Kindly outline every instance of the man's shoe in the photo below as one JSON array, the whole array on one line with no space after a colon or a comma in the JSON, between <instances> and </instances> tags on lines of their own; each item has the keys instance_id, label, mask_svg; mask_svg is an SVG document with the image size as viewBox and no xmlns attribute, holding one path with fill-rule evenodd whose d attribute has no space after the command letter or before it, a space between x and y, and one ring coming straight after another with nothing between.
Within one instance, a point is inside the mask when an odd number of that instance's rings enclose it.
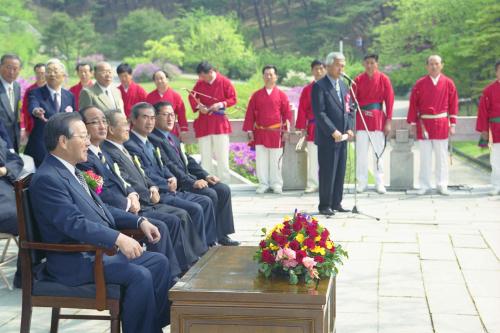
<instances>
[{"instance_id":1,"label":"man's shoe","mask_svg":"<svg viewBox=\"0 0 500 333\"><path fill-rule=\"evenodd\" d=\"M500 188L493 188L489 193L490 196L495 196L500 194Z\"/></svg>"},{"instance_id":2,"label":"man's shoe","mask_svg":"<svg viewBox=\"0 0 500 333\"><path fill-rule=\"evenodd\" d=\"M386 189L384 185L377 185L376 188L376 192L380 194L386 194L387 190L386 192Z\"/></svg>"},{"instance_id":3,"label":"man's shoe","mask_svg":"<svg viewBox=\"0 0 500 333\"><path fill-rule=\"evenodd\" d=\"M333 210L330 208L325 208L327 209L323 209L319 210L320 215L331 216L335 214Z\"/></svg>"},{"instance_id":4,"label":"man's shoe","mask_svg":"<svg viewBox=\"0 0 500 333\"><path fill-rule=\"evenodd\" d=\"M423 188L419 189L416 193L418 195L425 195L430 193L430 190L425 188Z\"/></svg>"},{"instance_id":5,"label":"man's shoe","mask_svg":"<svg viewBox=\"0 0 500 333\"><path fill-rule=\"evenodd\" d=\"M438 187L438 193L444 196L449 196L450 194L449 189L448 191L447 187Z\"/></svg>"},{"instance_id":6,"label":"man's shoe","mask_svg":"<svg viewBox=\"0 0 500 333\"><path fill-rule=\"evenodd\" d=\"M350 212L352 211L348 209L344 209L342 206L338 206L333 209L340 213L343 213Z\"/></svg>"},{"instance_id":7,"label":"man's shoe","mask_svg":"<svg viewBox=\"0 0 500 333\"><path fill-rule=\"evenodd\" d=\"M272 189L273 193L278 194L282 194L283 192L281 187L273 187Z\"/></svg>"},{"instance_id":8,"label":"man's shoe","mask_svg":"<svg viewBox=\"0 0 500 333\"><path fill-rule=\"evenodd\" d=\"M318 187L307 187L304 191L304 193L308 194L310 193L314 193L318 191Z\"/></svg>"},{"instance_id":9,"label":"man's shoe","mask_svg":"<svg viewBox=\"0 0 500 333\"><path fill-rule=\"evenodd\" d=\"M223 246L236 246L240 245L240 243L239 241L233 240L228 236L225 236L218 240L218 243Z\"/></svg>"},{"instance_id":10,"label":"man's shoe","mask_svg":"<svg viewBox=\"0 0 500 333\"><path fill-rule=\"evenodd\" d=\"M256 190L256 194L264 194L268 189L268 187L264 185L259 185L257 189Z\"/></svg>"}]
</instances>

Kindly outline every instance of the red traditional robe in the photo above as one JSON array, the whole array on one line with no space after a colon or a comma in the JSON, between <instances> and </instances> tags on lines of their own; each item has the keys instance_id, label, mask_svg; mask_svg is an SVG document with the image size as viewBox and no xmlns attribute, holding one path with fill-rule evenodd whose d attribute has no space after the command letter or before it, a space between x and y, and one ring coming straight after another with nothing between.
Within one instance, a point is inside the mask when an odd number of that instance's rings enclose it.
<instances>
[{"instance_id":1,"label":"red traditional robe","mask_svg":"<svg viewBox=\"0 0 500 333\"><path fill-rule=\"evenodd\" d=\"M121 84L117 87L120 91L124 105L125 116L129 117L132 106L137 103L146 101L147 94L145 90L138 84L132 81L129 86L127 92Z\"/></svg>"},{"instance_id":2,"label":"red traditional robe","mask_svg":"<svg viewBox=\"0 0 500 333\"><path fill-rule=\"evenodd\" d=\"M177 120L177 124L174 128L173 134L178 135L179 133L179 127L181 132L187 132L189 129L187 120L186 115L185 106L183 101L181 95L169 87L166 92L161 96L157 89L153 91L147 95L146 102L154 105L159 102L166 101L172 104Z\"/></svg>"},{"instance_id":3,"label":"red traditional robe","mask_svg":"<svg viewBox=\"0 0 500 333\"><path fill-rule=\"evenodd\" d=\"M355 85L352 85L364 117L369 132L370 131L383 131L386 121L392 119L394 99L394 92L389 78L383 73L376 70L371 78L369 76L366 72L361 74L355 78ZM361 116L358 111L356 118L356 130L366 130L361 118ZM382 103L385 103L385 114L382 108ZM378 103L381 107L375 107Z\"/></svg>"},{"instance_id":4,"label":"red traditional robe","mask_svg":"<svg viewBox=\"0 0 500 333\"><path fill-rule=\"evenodd\" d=\"M251 97L247 109L243 126L243 131L253 131L254 135L255 145L263 145L267 148L282 148L282 141L280 129L287 130L287 121L290 122L292 117L290 109L289 102L287 95L275 86L269 96L265 88L258 90Z\"/></svg>"},{"instance_id":5,"label":"red traditional robe","mask_svg":"<svg viewBox=\"0 0 500 333\"><path fill-rule=\"evenodd\" d=\"M488 85L484 90L480 99L477 119L476 130L480 132L491 130L493 141L493 143L500 143L500 83L498 80Z\"/></svg>"},{"instance_id":6,"label":"red traditional robe","mask_svg":"<svg viewBox=\"0 0 500 333\"><path fill-rule=\"evenodd\" d=\"M198 80L194 87L192 92L199 101L202 104L208 107L218 102L223 102L226 109L236 104L237 100L235 89L229 79L217 72L216 74L216 78L211 84L200 80ZM209 135L218 134L227 134L231 133L231 126L227 116L213 113L209 114L205 114L199 113L198 117L194 122L194 126L195 134L197 138ZM197 112L196 108L198 103L190 93L189 100L193 112Z\"/></svg>"},{"instance_id":7,"label":"red traditional robe","mask_svg":"<svg viewBox=\"0 0 500 333\"><path fill-rule=\"evenodd\" d=\"M313 85L315 81L314 81L304 87L301 93L299 101L298 112L297 118L295 126L298 129L307 129L307 141L314 141L315 126L315 120L312 108L311 95Z\"/></svg>"},{"instance_id":8,"label":"red traditional robe","mask_svg":"<svg viewBox=\"0 0 500 333\"><path fill-rule=\"evenodd\" d=\"M30 92L35 89L39 88L39 86L35 83L31 85L25 90L25 91L23 96L21 114L22 112L21 122L20 126L22 127L20 128L25 128L26 132L29 133L32 131L34 124L33 118L32 117L28 110L28 97Z\"/></svg>"},{"instance_id":9,"label":"red traditional robe","mask_svg":"<svg viewBox=\"0 0 500 333\"><path fill-rule=\"evenodd\" d=\"M419 79L413 87L410 97L410 103L407 118L407 122L411 124L417 124L417 139L420 140L424 139L422 131L422 121L428 134L428 139L441 140L449 138L449 128L450 124L456 124L458 109L458 95L453 81L441 73L436 87L434 86L431 77L427 75ZM433 119L422 119L421 116L432 115L430 117L442 114L446 112L447 116Z\"/></svg>"},{"instance_id":10,"label":"red traditional robe","mask_svg":"<svg viewBox=\"0 0 500 333\"><path fill-rule=\"evenodd\" d=\"M81 90L84 88L80 81L79 83L75 85L70 88L69 90L73 95L75 99L75 108L78 112L79 110L79 98ZM93 84L89 86L90 88Z\"/></svg>"}]
</instances>

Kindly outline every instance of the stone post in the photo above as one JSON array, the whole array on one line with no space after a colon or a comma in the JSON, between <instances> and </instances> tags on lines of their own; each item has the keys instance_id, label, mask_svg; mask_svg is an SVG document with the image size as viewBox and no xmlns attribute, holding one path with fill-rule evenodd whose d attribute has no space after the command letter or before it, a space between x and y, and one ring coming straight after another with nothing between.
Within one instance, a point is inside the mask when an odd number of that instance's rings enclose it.
<instances>
[{"instance_id":1,"label":"stone post","mask_svg":"<svg viewBox=\"0 0 500 333\"><path fill-rule=\"evenodd\" d=\"M391 144L393 148L390 154L390 188L394 190L406 190L413 189L414 183L414 156L411 150L414 140L409 137L409 129L398 129L396 132L395 139L391 140Z\"/></svg>"}]
</instances>

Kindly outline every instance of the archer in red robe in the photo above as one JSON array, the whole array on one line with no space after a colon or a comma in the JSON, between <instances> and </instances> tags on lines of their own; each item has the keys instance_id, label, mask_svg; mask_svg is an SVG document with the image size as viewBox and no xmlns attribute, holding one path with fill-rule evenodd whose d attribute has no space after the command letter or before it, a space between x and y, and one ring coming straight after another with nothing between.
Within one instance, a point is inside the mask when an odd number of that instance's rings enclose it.
<instances>
[{"instance_id":1,"label":"archer in red robe","mask_svg":"<svg viewBox=\"0 0 500 333\"><path fill-rule=\"evenodd\" d=\"M23 97L21 111L22 116L21 119L21 128L25 128L26 133L30 133L34 126L34 122L31 115L28 111L28 97L30 92L35 89L41 87L46 84L45 76L46 68L45 64L39 63L34 66L35 78L36 76L36 81L25 90Z\"/></svg>"},{"instance_id":2,"label":"archer in red robe","mask_svg":"<svg viewBox=\"0 0 500 333\"><path fill-rule=\"evenodd\" d=\"M93 67L90 63L86 63L82 62L77 64L76 69L77 74L80 80L76 85L72 86L69 90L73 95L75 99L75 110L79 110L79 99L80 93L83 88L88 88L93 86L94 82L92 81L93 73Z\"/></svg>"}]
</instances>

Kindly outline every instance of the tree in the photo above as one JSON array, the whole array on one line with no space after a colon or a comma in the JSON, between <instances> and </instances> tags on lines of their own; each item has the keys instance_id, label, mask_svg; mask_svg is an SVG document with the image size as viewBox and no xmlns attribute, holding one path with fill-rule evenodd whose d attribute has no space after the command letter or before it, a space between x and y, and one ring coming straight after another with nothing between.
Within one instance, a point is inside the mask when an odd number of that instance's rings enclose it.
<instances>
[{"instance_id":1,"label":"tree","mask_svg":"<svg viewBox=\"0 0 500 333\"><path fill-rule=\"evenodd\" d=\"M114 54L117 58L122 58L126 56L140 56L145 49L145 41L160 38L168 34L173 27L173 23L168 21L161 13L153 9L140 9L130 12L125 18L118 20L118 25L113 38L115 47Z\"/></svg>"},{"instance_id":2,"label":"tree","mask_svg":"<svg viewBox=\"0 0 500 333\"><path fill-rule=\"evenodd\" d=\"M163 64L169 62L176 65L182 66L184 57L184 53L181 51L180 46L175 40L175 36L171 35L163 36L160 40L149 40L145 42L145 47L146 49L143 54L143 56L149 59L153 62L157 62Z\"/></svg>"},{"instance_id":3,"label":"tree","mask_svg":"<svg viewBox=\"0 0 500 333\"><path fill-rule=\"evenodd\" d=\"M98 43L98 36L95 31L94 26L90 19L90 16L86 15L75 19L65 13L59 12L52 15L51 19L43 31L42 41L45 47L46 51L49 55L63 59L68 65L70 61L79 59L82 56L90 54L95 50L95 47Z\"/></svg>"}]
</instances>

